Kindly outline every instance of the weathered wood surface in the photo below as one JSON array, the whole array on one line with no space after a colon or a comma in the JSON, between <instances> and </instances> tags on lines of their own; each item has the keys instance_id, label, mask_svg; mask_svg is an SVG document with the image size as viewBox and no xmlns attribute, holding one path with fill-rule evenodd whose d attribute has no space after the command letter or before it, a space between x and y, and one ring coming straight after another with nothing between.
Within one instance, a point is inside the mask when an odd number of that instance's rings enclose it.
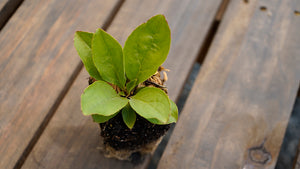
<instances>
[{"instance_id":1,"label":"weathered wood surface","mask_svg":"<svg viewBox=\"0 0 300 169\"><path fill-rule=\"evenodd\" d=\"M231 1L225 15L215 39L206 58L181 115L158 167L159 169L170 168L193 168L202 169L206 168L217 169L221 168L232 169L242 168L246 169L259 168L269 169L274 168L298 88L300 77L300 60L299 53L300 35L299 31L300 17L294 14L294 10L300 8L300 0L275 0L271 1L263 0L251 0L246 3L242 1ZM259 10L262 5L267 10Z\"/></svg>"},{"instance_id":2,"label":"weathered wood surface","mask_svg":"<svg viewBox=\"0 0 300 169\"><path fill-rule=\"evenodd\" d=\"M133 0L129 1L125 1L117 15L107 31L123 44L128 36L134 28L152 16L158 13L165 14L172 31L172 46L165 67L171 69L168 85L172 100L177 98L188 74L194 62L197 57L198 51L214 18L221 0L205 1L206 0L196 1L190 1L172 0L164 1L154 0L150 1L146 0ZM92 122L91 118L83 116L80 109L80 96L87 85L88 74L83 70L68 93L50 122L48 126L24 164L23 168L115 168L145 168L148 162L149 158L139 165L134 166L129 162L124 162L112 159L106 159L98 148L100 141L98 124Z\"/></svg>"},{"instance_id":3,"label":"weathered wood surface","mask_svg":"<svg viewBox=\"0 0 300 169\"><path fill-rule=\"evenodd\" d=\"M24 2L0 33L0 47L1 51L0 60L0 152L0 168L10 169L14 167L24 152L28 151L27 146L33 143L36 135L39 130L42 123L49 118L60 100L73 74L79 66L80 61L73 46L73 35L76 30L83 30L92 31L101 26L109 15L111 10L118 1L105 0L101 1L95 0L79 0L75 1L61 0L29 0Z\"/></svg>"},{"instance_id":4,"label":"weathered wood surface","mask_svg":"<svg viewBox=\"0 0 300 169\"><path fill-rule=\"evenodd\" d=\"M9 19L13 14L21 3L22 3L23 0L0 0L0 31L2 28Z\"/></svg>"}]
</instances>

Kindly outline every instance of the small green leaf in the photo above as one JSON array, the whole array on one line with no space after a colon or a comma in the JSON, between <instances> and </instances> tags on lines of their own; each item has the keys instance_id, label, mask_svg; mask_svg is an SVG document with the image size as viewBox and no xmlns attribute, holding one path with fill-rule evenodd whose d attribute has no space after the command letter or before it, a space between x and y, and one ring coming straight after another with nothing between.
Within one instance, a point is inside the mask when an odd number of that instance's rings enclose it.
<instances>
[{"instance_id":1,"label":"small green leaf","mask_svg":"<svg viewBox=\"0 0 300 169\"><path fill-rule=\"evenodd\" d=\"M156 72L158 68L165 60L168 54L170 46L170 30L168 24L163 15L156 15L150 19L145 23L136 28L131 34L125 43L124 47L123 52L125 59L125 67L126 75L129 80L137 79L136 85L144 81Z\"/></svg>"},{"instance_id":2,"label":"small green leaf","mask_svg":"<svg viewBox=\"0 0 300 169\"><path fill-rule=\"evenodd\" d=\"M138 79L134 79L134 80L129 81L126 85L127 92L129 93L133 90L137 83L136 84L137 80Z\"/></svg>"},{"instance_id":3,"label":"small green leaf","mask_svg":"<svg viewBox=\"0 0 300 169\"><path fill-rule=\"evenodd\" d=\"M152 87L146 87L138 91L136 95L132 96L129 102L131 107L136 111L136 113L140 115L146 119L156 119L161 122L165 124L168 120L170 112L170 104L168 96L160 89Z\"/></svg>"},{"instance_id":4,"label":"small green leaf","mask_svg":"<svg viewBox=\"0 0 300 169\"><path fill-rule=\"evenodd\" d=\"M128 128L132 129L135 123L136 119L136 115L135 111L131 108L129 104L123 108L122 113L123 120L125 124L126 124Z\"/></svg>"},{"instance_id":5,"label":"small green leaf","mask_svg":"<svg viewBox=\"0 0 300 169\"><path fill-rule=\"evenodd\" d=\"M168 124L172 123L177 122L178 118L178 109L175 103L170 99L169 98L171 111L169 118L169 119L167 123Z\"/></svg>"},{"instance_id":6,"label":"small green leaf","mask_svg":"<svg viewBox=\"0 0 300 169\"><path fill-rule=\"evenodd\" d=\"M92 114L93 121L97 123L103 123L109 120L118 114L119 113L116 113L110 116L104 116L96 114Z\"/></svg>"},{"instance_id":7,"label":"small green leaf","mask_svg":"<svg viewBox=\"0 0 300 169\"><path fill-rule=\"evenodd\" d=\"M104 116L109 116L114 114L120 110L125 106L127 105L129 99L119 96L116 92L110 85L103 81L96 81L85 89L83 94L81 96L81 106L83 114L86 115L98 114Z\"/></svg>"},{"instance_id":8,"label":"small green leaf","mask_svg":"<svg viewBox=\"0 0 300 169\"><path fill-rule=\"evenodd\" d=\"M99 73L94 64L92 57L91 47L91 43L93 35L93 33L77 31L75 34L74 39L74 45L87 71L90 75L92 77L98 80L102 80L102 79Z\"/></svg>"},{"instance_id":9,"label":"small green leaf","mask_svg":"<svg viewBox=\"0 0 300 169\"><path fill-rule=\"evenodd\" d=\"M124 61L123 56L122 49L121 45L111 36L101 29L97 29L97 30L93 37L92 44L92 48L93 60L95 65L101 76L104 80L108 82L116 85L123 89L125 88L126 76L125 78Z\"/></svg>"}]
</instances>

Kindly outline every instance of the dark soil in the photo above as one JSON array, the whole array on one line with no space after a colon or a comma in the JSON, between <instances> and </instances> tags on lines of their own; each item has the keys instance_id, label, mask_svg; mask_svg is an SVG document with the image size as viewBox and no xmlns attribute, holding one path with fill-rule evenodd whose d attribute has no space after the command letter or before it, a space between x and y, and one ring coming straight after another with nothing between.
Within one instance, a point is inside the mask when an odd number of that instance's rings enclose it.
<instances>
[{"instance_id":1,"label":"dark soil","mask_svg":"<svg viewBox=\"0 0 300 169\"><path fill-rule=\"evenodd\" d=\"M138 149L144 145L152 142L157 140L158 139L166 133L170 127L170 125L156 125L151 123L145 119L138 115L135 123L134 127L130 130L123 121L122 115L123 114L119 113L115 117L104 123L100 123L101 131L101 135L104 139L104 144L107 144L112 147L116 150L133 150Z\"/></svg>"}]
</instances>

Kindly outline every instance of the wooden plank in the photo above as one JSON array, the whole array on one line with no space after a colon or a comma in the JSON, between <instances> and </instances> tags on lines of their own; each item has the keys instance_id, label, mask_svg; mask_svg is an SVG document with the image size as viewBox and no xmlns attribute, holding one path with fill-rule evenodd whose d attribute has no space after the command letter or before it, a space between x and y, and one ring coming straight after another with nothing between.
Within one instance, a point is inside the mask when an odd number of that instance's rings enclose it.
<instances>
[{"instance_id":1,"label":"wooden plank","mask_svg":"<svg viewBox=\"0 0 300 169\"><path fill-rule=\"evenodd\" d=\"M104 0L103 1L93 0L88 1L84 0L71 1L65 0L46 0L42 1L36 0L25 1L15 14L0 33L0 47L1 51L0 60L0 143L0 168L13 168L24 152L29 151L26 147L34 142L36 133L41 125L45 125L42 122L50 117L63 94L66 90L75 70L80 68L80 61L73 46L73 35L76 30L94 31L96 28L101 26L108 17L111 10L118 1Z\"/></svg>"},{"instance_id":2,"label":"wooden plank","mask_svg":"<svg viewBox=\"0 0 300 169\"><path fill-rule=\"evenodd\" d=\"M24 0L1 0L0 3L0 30L2 29L5 24L14 13L23 1Z\"/></svg>"},{"instance_id":3,"label":"wooden plank","mask_svg":"<svg viewBox=\"0 0 300 169\"><path fill-rule=\"evenodd\" d=\"M207 57L188 98L182 113L159 164L158 169L171 168L193 168L202 169L206 168L217 169L233 169L240 168L247 169L262 168L269 169L274 168L292 108L299 84L300 76L300 50L299 46L300 40L299 32L300 20L299 16L294 15L294 9L299 9L300 1L292 0L281 1L277 0L270 1L264 0L253 0L246 3L239 1L231 1ZM261 11L260 6L265 6L266 10Z\"/></svg>"},{"instance_id":4,"label":"wooden plank","mask_svg":"<svg viewBox=\"0 0 300 169\"><path fill-rule=\"evenodd\" d=\"M186 78L197 56L198 51L213 20L221 0L205 1L206 0L196 1L187 1L175 0L164 1L154 0L150 1L146 0L134 0L125 2L107 31L123 44L127 37L135 27L157 13L161 13L165 14L172 31L172 44L169 56L166 62L166 67L171 69L168 86L172 99L177 99ZM84 117L81 112L80 107L80 96L87 85L87 75L84 69L77 79L50 122L48 126L24 164L23 168L37 168L41 167L50 168L128 168L145 168L150 158L146 158L143 163L135 166L130 163L111 159L106 159L97 147L101 141L99 139L99 132L98 125L92 122L91 117Z\"/></svg>"}]
</instances>

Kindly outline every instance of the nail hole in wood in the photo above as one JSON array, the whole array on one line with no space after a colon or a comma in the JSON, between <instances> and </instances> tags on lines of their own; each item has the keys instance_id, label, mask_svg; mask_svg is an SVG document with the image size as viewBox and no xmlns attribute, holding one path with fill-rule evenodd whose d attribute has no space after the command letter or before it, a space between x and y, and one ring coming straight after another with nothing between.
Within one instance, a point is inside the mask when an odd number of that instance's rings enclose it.
<instances>
[{"instance_id":1,"label":"nail hole in wood","mask_svg":"<svg viewBox=\"0 0 300 169\"><path fill-rule=\"evenodd\" d=\"M248 155L250 159L253 163L264 165L271 161L272 157L270 153L271 152L268 152L264 145L266 141L266 139L264 139L262 143L261 144L261 145L254 147L248 149Z\"/></svg>"},{"instance_id":2,"label":"nail hole in wood","mask_svg":"<svg viewBox=\"0 0 300 169\"><path fill-rule=\"evenodd\" d=\"M267 8L265 6L261 6L260 9L262 11L267 11Z\"/></svg>"},{"instance_id":3,"label":"nail hole in wood","mask_svg":"<svg viewBox=\"0 0 300 169\"><path fill-rule=\"evenodd\" d=\"M254 148L249 150L249 156L251 161L258 164L262 164L262 165L266 164L271 160L271 156L269 152L265 149L258 148Z\"/></svg>"},{"instance_id":4,"label":"nail hole in wood","mask_svg":"<svg viewBox=\"0 0 300 169\"><path fill-rule=\"evenodd\" d=\"M295 10L294 13L296 16L300 16L300 11Z\"/></svg>"}]
</instances>

